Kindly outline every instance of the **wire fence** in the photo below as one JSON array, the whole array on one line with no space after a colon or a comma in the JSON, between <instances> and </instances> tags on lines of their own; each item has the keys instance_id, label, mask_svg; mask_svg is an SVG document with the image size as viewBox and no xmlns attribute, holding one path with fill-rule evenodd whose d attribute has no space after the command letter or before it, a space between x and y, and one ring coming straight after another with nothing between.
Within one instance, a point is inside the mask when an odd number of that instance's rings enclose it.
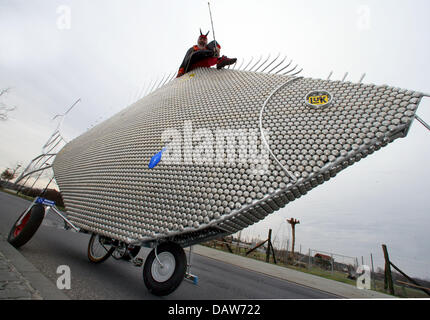
<instances>
[{"instance_id":1,"label":"wire fence","mask_svg":"<svg viewBox=\"0 0 430 320\"><path fill-rule=\"evenodd\" d=\"M240 238L226 237L226 238L210 241L203 244L210 247L254 259L271 263L275 263L280 266L286 267L356 286L358 277L362 274L357 274L358 267L362 265L368 265L371 273L371 289L376 291L388 293L385 285L384 272L382 268L374 269L372 253L367 257L354 257L328 251L313 249L303 250L300 245L294 254L288 250L289 246L288 242L282 245L282 249L270 245L269 238L264 241L254 239L251 241L241 241ZM410 298L428 298L417 285L411 284L405 279L398 275L394 275L395 287L394 294L399 297ZM428 281L422 285L429 286Z\"/></svg>"}]
</instances>

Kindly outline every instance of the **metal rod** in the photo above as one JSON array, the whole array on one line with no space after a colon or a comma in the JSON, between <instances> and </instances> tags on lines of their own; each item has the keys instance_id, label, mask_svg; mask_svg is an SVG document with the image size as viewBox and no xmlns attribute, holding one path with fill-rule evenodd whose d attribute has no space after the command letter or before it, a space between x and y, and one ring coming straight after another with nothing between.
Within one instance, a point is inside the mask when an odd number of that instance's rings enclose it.
<instances>
[{"instance_id":1,"label":"metal rod","mask_svg":"<svg viewBox=\"0 0 430 320\"><path fill-rule=\"evenodd\" d=\"M153 85L149 92L147 93L150 94L153 90L156 85L157 81L157 80L155 80Z\"/></svg>"},{"instance_id":2,"label":"metal rod","mask_svg":"<svg viewBox=\"0 0 430 320\"><path fill-rule=\"evenodd\" d=\"M360 85L361 84L363 80L366 75L366 73L364 73L361 77L359 81Z\"/></svg>"},{"instance_id":3,"label":"metal rod","mask_svg":"<svg viewBox=\"0 0 430 320\"><path fill-rule=\"evenodd\" d=\"M47 147L53 143L60 135L59 131L58 130L54 132L42 148L42 149ZM52 138L52 142L51 140Z\"/></svg>"},{"instance_id":4,"label":"metal rod","mask_svg":"<svg viewBox=\"0 0 430 320\"><path fill-rule=\"evenodd\" d=\"M293 181L294 183L298 180L296 176L283 166L273 153L270 147L264 134L262 126L264 110L268 102L274 94L280 90L282 88L294 81L298 79L300 79L300 77L298 78L294 78L289 80L285 83L279 86L274 90L273 90L264 102L260 112L259 121L259 127L261 138L261 140L270 154L278 164Z\"/></svg>"},{"instance_id":5,"label":"metal rod","mask_svg":"<svg viewBox=\"0 0 430 320\"><path fill-rule=\"evenodd\" d=\"M417 115L415 115L415 117L426 129L430 131L430 126L423 120Z\"/></svg>"},{"instance_id":6,"label":"metal rod","mask_svg":"<svg viewBox=\"0 0 430 320\"><path fill-rule=\"evenodd\" d=\"M31 187L30 186L30 190L33 189L33 188L38 180L39 180L43 173L43 171L40 171L40 173L33 183ZM50 165L46 163L50 158L49 158L44 161L46 162L41 165Z\"/></svg>"},{"instance_id":7,"label":"metal rod","mask_svg":"<svg viewBox=\"0 0 430 320\"><path fill-rule=\"evenodd\" d=\"M64 116L69 112L70 112L75 105L81 101L81 98L79 98L64 114L59 114L55 115L52 119L53 120L57 117Z\"/></svg>"},{"instance_id":8,"label":"metal rod","mask_svg":"<svg viewBox=\"0 0 430 320\"><path fill-rule=\"evenodd\" d=\"M293 69L289 70L282 74L285 75L286 75L291 72L295 70L298 66L298 64L296 64Z\"/></svg>"},{"instance_id":9,"label":"metal rod","mask_svg":"<svg viewBox=\"0 0 430 320\"><path fill-rule=\"evenodd\" d=\"M145 89L144 97L145 96L149 93L150 86L151 88L152 80L150 80L146 88Z\"/></svg>"},{"instance_id":10,"label":"metal rod","mask_svg":"<svg viewBox=\"0 0 430 320\"><path fill-rule=\"evenodd\" d=\"M211 13L210 2L208 2L208 6L209 10L211 23L213 35L215 44L215 50L217 47L217 43L216 41L214 28L213 23L212 15Z\"/></svg>"},{"instance_id":11,"label":"metal rod","mask_svg":"<svg viewBox=\"0 0 430 320\"><path fill-rule=\"evenodd\" d=\"M262 60L262 56L260 56L259 60L248 70L251 71L252 71L255 66Z\"/></svg>"},{"instance_id":12,"label":"metal rod","mask_svg":"<svg viewBox=\"0 0 430 320\"><path fill-rule=\"evenodd\" d=\"M290 76L294 76L298 74L303 71L303 68L301 68L301 69L292 74L288 75Z\"/></svg>"},{"instance_id":13,"label":"metal rod","mask_svg":"<svg viewBox=\"0 0 430 320\"><path fill-rule=\"evenodd\" d=\"M245 60L243 57L241 60L241 64L239 65L238 70L241 70L242 65L244 64Z\"/></svg>"},{"instance_id":14,"label":"metal rod","mask_svg":"<svg viewBox=\"0 0 430 320\"><path fill-rule=\"evenodd\" d=\"M269 71L267 72L270 73L283 63L287 57L286 55L281 62L274 67Z\"/></svg>"},{"instance_id":15,"label":"metal rod","mask_svg":"<svg viewBox=\"0 0 430 320\"><path fill-rule=\"evenodd\" d=\"M169 82L174 79L175 79L175 78L177 74L177 72L174 72L172 76L169 80Z\"/></svg>"},{"instance_id":16,"label":"metal rod","mask_svg":"<svg viewBox=\"0 0 430 320\"><path fill-rule=\"evenodd\" d=\"M261 72L263 72L269 67L279 58L280 54L279 52L278 55L278 56L264 68Z\"/></svg>"},{"instance_id":17,"label":"metal rod","mask_svg":"<svg viewBox=\"0 0 430 320\"><path fill-rule=\"evenodd\" d=\"M342 82L345 81L346 78L348 74L348 72L346 72L342 80Z\"/></svg>"},{"instance_id":18,"label":"metal rod","mask_svg":"<svg viewBox=\"0 0 430 320\"><path fill-rule=\"evenodd\" d=\"M19 180L15 181L15 184L23 179L23 178L28 176L34 173L45 170L53 167L52 166L52 165L48 166L47 166L43 168L32 171L27 174L20 177Z\"/></svg>"},{"instance_id":19,"label":"metal rod","mask_svg":"<svg viewBox=\"0 0 430 320\"><path fill-rule=\"evenodd\" d=\"M81 229L77 227L69 220L54 207L52 207L53 211L58 215L68 224L76 231L79 232L80 230Z\"/></svg>"},{"instance_id":20,"label":"metal rod","mask_svg":"<svg viewBox=\"0 0 430 320\"><path fill-rule=\"evenodd\" d=\"M49 153L59 145L59 143L61 143L62 136L59 141L57 141L55 145L50 149L43 153ZM54 142L53 140L52 143Z\"/></svg>"},{"instance_id":21,"label":"metal rod","mask_svg":"<svg viewBox=\"0 0 430 320\"><path fill-rule=\"evenodd\" d=\"M167 83L168 83L168 82L172 75L172 73L169 73L167 77L166 76L166 80L160 85L163 86Z\"/></svg>"},{"instance_id":22,"label":"metal rod","mask_svg":"<svg viewBox=\"0 0 430 320\"><path fill-rule=\"evenodd\" d=\"M328 76L327 79L328 80L330 80L331 75L332 77L333 71L331 71Z\"/></svg>"},{"instance_id":23,"label":"metal rod","mask_svg":"<svg viewBox=\"0 0 430 320\"><path fill-rule=\"evenodd\" d=\"M133 98L133 101L132 102L134 103L138 100L140 91L141 90L140 87L138 87L135 95Z\"/></svg>"},{"instance_id":24,"label":"metal rod","mask_svg":"<svg viewBox=\"0 0 430 320\"><path fill-rule=\"evenodd\" d=\"M270 53L267 58L254 72L257 72L270 58Z\"/></svg>"},{"instance_id":25,"label":"metal rod","mask_svg":"<svg viewBox=\"0 0 430 320\"><path fill-rule=\"evenodd\" d=\"M165 267L164 266L161 262L158 257L157 249L158 245L156 245L155 248L155 256L158 263L160 264L161 268Z\"/></svg>"},{"instance_id":26,"label":"metal rod","mask_svg":"<svg viewBox=\"0 0 430 320\"><path fill-rule=\"evenodd\" d=\"M246 71L247 67L250 65L253 60L253 58L252 56L250 61L242 70Z\"/></svg>"},{"instance_id":27,"label":"metal rod","mask_svg":"<svg viewBox=\"0 0 430 320\"><path fill-rule=\"evenodd\" d=\"M158 84L156 88L157 90L161 85L161 84L164 80L166 76L164 75L163 75L160 82Z\"/></svg>"},{"instance_id":28,"label":"metal rod","mask_svg":"<svg viewBox=\"0 0 430 320\"><path fill-rule=\"evenodd\" d=\"M290 66L292 62L292 60L290 60L290 62L285 66L279 70L274 73L275 74L277 74L284 70ZM292 69L294 70L297 66L297 65ZM288 73L287 71L286 73Z\"/></svg>"},{"instance_id":29,"label":"metal rod","mask_svg":"<svg viewBox=\"0 0 430 320\"><path fill-rule=\"evenodd\" d=\"M145 86L143 85L140 91L139 91L137 100L141 99L143 94L143 92L145 88Z\"/></svg>"},{"instance_id":30,"label":"metal rod","mask_svg":"<svg viewBox=\"0 0 430 320\"><path fill-rule=\"evenodd\" d=\"M47 185L46 185L45 189L41 192L40 196L43 197L47 191L49 186L54 179L56 177L53 175L51 179Z\"/></svg>"}]
</instances>

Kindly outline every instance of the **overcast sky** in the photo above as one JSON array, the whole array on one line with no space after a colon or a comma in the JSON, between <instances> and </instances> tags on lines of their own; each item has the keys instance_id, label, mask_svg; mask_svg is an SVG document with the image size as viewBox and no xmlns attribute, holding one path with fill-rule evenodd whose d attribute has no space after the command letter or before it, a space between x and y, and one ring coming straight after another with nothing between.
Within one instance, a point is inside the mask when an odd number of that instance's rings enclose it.
<instances>
[{"instance_id":1,"label":"overcast sky","mask_svg":"<svg viewBox=\"0 0 430 320\"><path fill-rule=\"evenodd\" d=\"M112 1L0 0L0 88L11 88L10 93L0 101L17 107L7 122L0 122L0 170L20 163L25 165L36 156L58 123L51 120L53 116L67 110L78 98L82 99L66 118L62 127L62 134L70 140L124 108L136 99L148 83L178 69L186 50L195 43L200 27L204 31L211 30L207 1ZM429 93L430 56L429 19L430 1L417 1L248 1L211 1L216 38L222 44L222 54L247 60L252 56L286 54L304 69L303 76L325 79L334 70L332 79L340 79L349 71L348 80L357 81L366 72L365 83L385 84ZM410 275L430 278L430 200L430 132L415 121L408 135L342 172L334 179L268 217L262 222L243 231L241 235L265 238L270 227L278 241L289 236L286 218L294 217L302 222L297 227L297 244L302 246L302 252L312 248L365 259L367 265L373 252L375 267L384 265L381 244L387 244L392 261ZM430 103L427 97L421 104L417 113L430 123Z\"/></svg>"}]
</instances>

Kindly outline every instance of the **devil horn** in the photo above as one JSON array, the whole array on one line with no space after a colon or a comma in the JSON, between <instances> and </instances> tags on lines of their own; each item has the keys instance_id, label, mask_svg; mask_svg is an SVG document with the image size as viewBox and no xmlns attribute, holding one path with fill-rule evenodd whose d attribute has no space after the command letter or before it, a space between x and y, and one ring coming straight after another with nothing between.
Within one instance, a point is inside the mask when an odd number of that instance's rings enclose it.
<instances>
[{"instance_id":1,"label":"devil horn","mask_svg":"<svg viewBox=\"0 0 430 320\"><path fill-rule=\"evenodd\" d=\"M207 37L210 32L209 30L206 35Z\"/></svg>"},{"instance_id":2,"label":"devil horn","mask_svg":"<svg viewBox=\"0 0 430 320\"><path fill-rule=\"evenodd\" d=\"M200 35L204 35L203 34L201 30L200 28Z\"/></svg>"}]
</instances>

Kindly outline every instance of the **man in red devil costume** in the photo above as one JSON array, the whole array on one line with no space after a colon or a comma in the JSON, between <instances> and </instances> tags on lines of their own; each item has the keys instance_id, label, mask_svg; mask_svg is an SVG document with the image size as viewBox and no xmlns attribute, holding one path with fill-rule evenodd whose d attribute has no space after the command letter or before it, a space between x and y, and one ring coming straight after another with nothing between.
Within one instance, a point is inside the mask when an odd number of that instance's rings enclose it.
<instances>
[{"instance_id":1,"label":"man in red devil costume","mask_svg":"<svg viewBox=\"0 0 430 320\"><path fill-rule=\"evenodd\" d=\"M177 77L179 77L188 72L196 68L201 67L209 67L217 65L217 69L221 69L228 65L234 64L238 60L235 58L230 59L225 56L220 57L220 51L221 47L218 42L213 41L208 44L207 36L209 32L205 35L200 31L200 35L198 39L197 44L188 50L180 67L178 72Z\"/></svg>"}]
</instances>

